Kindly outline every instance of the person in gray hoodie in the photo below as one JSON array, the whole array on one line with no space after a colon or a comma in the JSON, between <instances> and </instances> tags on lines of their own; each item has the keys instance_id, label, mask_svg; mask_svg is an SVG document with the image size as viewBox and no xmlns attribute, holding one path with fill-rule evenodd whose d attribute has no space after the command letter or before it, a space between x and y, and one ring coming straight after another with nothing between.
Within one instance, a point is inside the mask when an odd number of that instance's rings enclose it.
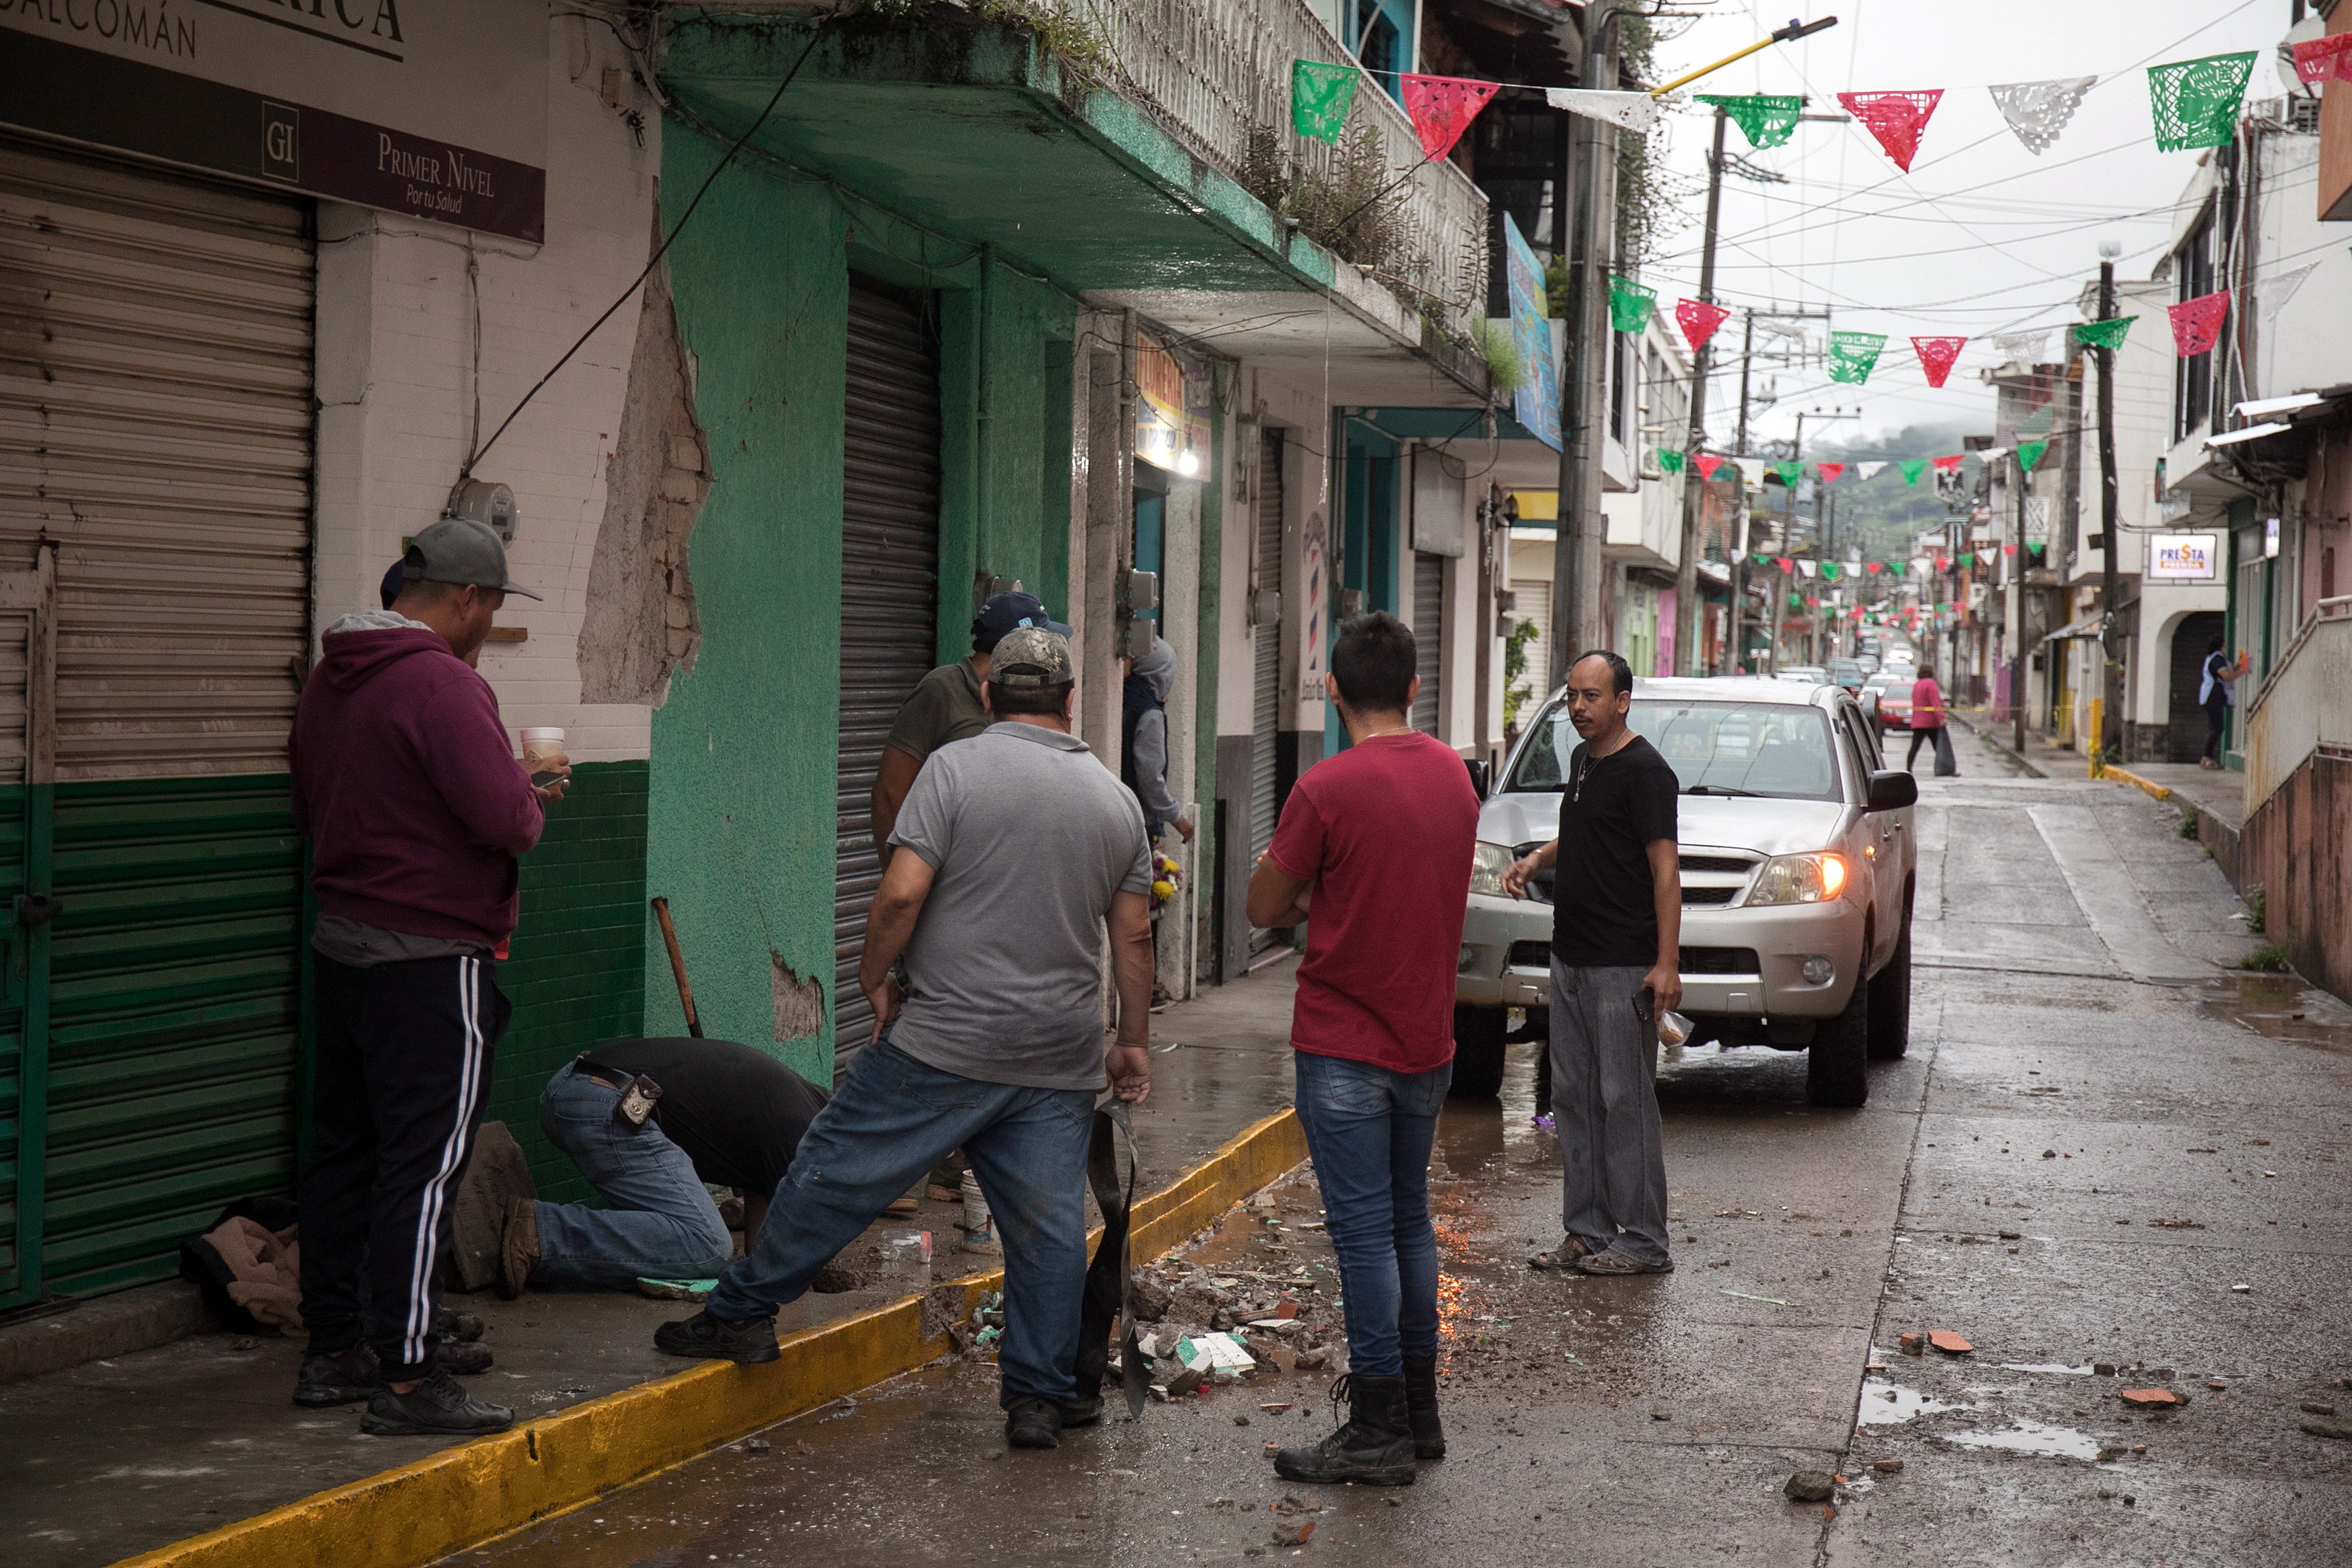
<instances>
[{"instance_id":1,"label":"person in gray hoodie","mask_svg":"<svg viewBox=\"0 0 2352 1568\"><path fill-rule=\"evenodd\" d=\"M1172 825L1186 842L1192 841L1196 827L1171 795L1167 781L1169 754L1165 707L1178 670L1174 650L1165 640L1155 635L1149 652L1132 661L1124 685L1121 758L1122 779L1136 796L1144 812L1148 837L1156 843L1163 828Z\"/></svg>"}]
</instances>

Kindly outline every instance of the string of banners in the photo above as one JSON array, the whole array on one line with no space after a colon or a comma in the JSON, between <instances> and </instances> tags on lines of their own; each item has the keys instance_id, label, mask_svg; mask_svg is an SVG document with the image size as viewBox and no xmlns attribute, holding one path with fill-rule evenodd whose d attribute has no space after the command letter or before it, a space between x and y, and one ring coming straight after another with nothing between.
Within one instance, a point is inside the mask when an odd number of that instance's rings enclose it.
<instances>
[{"instance_id":1,"label":"string of banners","mask_svg":"<svg viewBox=\"0 0 2352 1568\"><path fill-rule=\"evenodd\" d=\"M1486 102L1509 83L1420 73L1372 72L1358 64L1297 59L1292 72L1292 124L1299 136L1337 143L1346 128L1360 77L1393 74L1401 99L1428 161L1445 157ZM2178 152L2229 145L2258 55L2250 50L2146 67L2153 135L2159 151ZM2054 146L2099 76L2088 75L1990 86L1985 89L2021 143L2038 156ZM1835 97L1897 168L1908 172L1947 89L1842 91ZM1696 95L1694 101L1723 113L1757 150L1779 146L1792 136L1806 100L1799 95ZM1541 87L1550 107L1645 134L1655 128L1667 102L1651 92ZM2294 60L2300 81L2352 80L2352 34L2338 34L2294 46Z\"/></svg>"}]
</instances>

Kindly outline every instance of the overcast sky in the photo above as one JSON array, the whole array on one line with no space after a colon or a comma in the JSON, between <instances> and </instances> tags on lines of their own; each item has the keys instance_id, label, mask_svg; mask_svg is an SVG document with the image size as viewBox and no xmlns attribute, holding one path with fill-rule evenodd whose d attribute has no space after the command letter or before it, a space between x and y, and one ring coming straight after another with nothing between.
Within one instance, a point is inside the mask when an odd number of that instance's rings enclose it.
<instances>
[{"instance_id":1,"label":"overcast sky","mask_svg":"<svg viewBox=\"0 0 2352 1568\"><path fill-rule=\"evenodd\" d=\"M1832 321L1806 323L1817 341L1827 328L1886 333L1887 346L1867 385L1829 384L1818 368L1777 371L1780 402L1752 423L1756 439L1788 437L1799 409L1859 408L1862 419L1821 427L1822 438L1848 439L1925 422L1957 421L1990 429L1991 392L1973 373L1991 360L1989 344L1973 344L1941 392L1927 388L1908 340L1912 335L1987 335L2079 319L2074 303L2106 238L2122 244L2119 277L2144 277L2167 245L2172 204L2195 172L2198 152L2159 153L2153 141L2146 65L2246 49L2261 50L2248 98L2277 97L2283 90L2271 54L2289 26L2290 0L1712 0L1704 17L1658 50L1664 80L1763 37L1805 3L1807 19L1835 13L1837 27L1753 56L1685 90L1809 94L1809 112L1839 113L1838 91L1945 89L1909 174L1899 172L1861 125L1804 123L1783 147L1757 152L1732 126L1727 147L1790 181L1782 185L1726 178L1715 294L1727 306L1833 310ZM2014 137L1985 89L1990 85L2095 74L2101 78L2054 146L2037 158ZM1701 198L1682 204L1691 221L1644 274L1664 308L1698 291ZM1695 108L1667 119L1671 166L1702 192L1709 119ZM1721 330L1711 413L1736 405L1739 316ZM1730 436L1728 418L1709 418L1719 441Z\"/></svg>"}]
</instances>

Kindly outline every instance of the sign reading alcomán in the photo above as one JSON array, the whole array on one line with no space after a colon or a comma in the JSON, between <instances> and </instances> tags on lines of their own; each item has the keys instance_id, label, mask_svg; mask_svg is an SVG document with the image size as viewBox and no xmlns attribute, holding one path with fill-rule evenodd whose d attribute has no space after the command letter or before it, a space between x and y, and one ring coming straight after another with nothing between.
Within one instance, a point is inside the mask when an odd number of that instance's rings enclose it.
<instances>
[{"instance_id":1,"label":"sign reading alcom\u00e1n","mask_svg":"<svg viewBox=\"0 0 2352 1568\"><path fill-rule=\"evenodd\" d=\"M0 122L58 138L533 242L544 237L548 16L541 0L0 0Z\"/></svg>"}]
</instances>

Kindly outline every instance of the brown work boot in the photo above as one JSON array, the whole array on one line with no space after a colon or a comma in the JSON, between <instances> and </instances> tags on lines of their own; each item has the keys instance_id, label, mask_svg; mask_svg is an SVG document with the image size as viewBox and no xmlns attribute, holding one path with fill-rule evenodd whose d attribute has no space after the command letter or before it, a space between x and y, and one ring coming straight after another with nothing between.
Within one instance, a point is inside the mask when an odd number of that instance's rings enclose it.
<instances>
[{"instance_id":1,"label":"brown work boot","mask_svg":"<svg viewBox=\"0 0 2352 1568\"><path fill-rule=\"evenodd\" d=\"M519 1298L541 1259L534 1199L518 1197L509 1202L502 1232L498 1285L499 1296L509 1300Z\"/></svg>"}]
</instances>

